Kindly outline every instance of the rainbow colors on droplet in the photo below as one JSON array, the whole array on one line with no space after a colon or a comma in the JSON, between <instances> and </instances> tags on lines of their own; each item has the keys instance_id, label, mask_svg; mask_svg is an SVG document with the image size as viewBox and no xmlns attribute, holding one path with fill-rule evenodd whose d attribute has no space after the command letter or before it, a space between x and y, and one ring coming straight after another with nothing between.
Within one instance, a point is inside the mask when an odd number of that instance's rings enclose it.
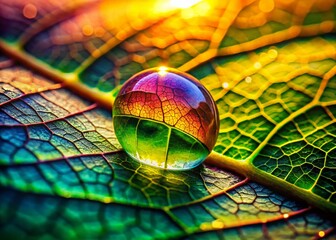
<instances>
[{"instance_id":1,"label":"rainbow colors on droplet","mask_svg":"<svg viewBox=\"0 0 336 240\"><path fill-rule=\"evenodd\" d=\"M191 76L173 69L162 67L143 71L134 76L127 81L121 89L115 101L113 109L113 122L116 135L121 145L128 154L141 162L158 167L168 169L189 169L195 167L203 162L214 146L218 135L219 121L217 108L210 94L201 83Z\"/></svg>"}]
</instances>

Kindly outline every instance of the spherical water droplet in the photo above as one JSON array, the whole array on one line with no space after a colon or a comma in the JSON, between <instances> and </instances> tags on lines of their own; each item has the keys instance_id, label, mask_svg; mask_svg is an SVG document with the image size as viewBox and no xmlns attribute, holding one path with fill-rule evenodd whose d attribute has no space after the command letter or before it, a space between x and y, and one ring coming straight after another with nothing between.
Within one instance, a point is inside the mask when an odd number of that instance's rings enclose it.
<instances>
[{"instance_id":1,"label":"spherical water droplet","mask_svg":"<svg viewBox=\"0 0 336 240\"><path fill-rule=\"evenodd\" d=\"M163 67L146 70L130 78L121 89L115 101L113 109L113 120L115 133L124 150L133 158L143 163L162 168L169 169L177 169L181 170L195 167L203 162L214 146L218 135L219 121L217 108L210 94L201 83L191 76L173 69Z\"/></svg>"}]
</instances>

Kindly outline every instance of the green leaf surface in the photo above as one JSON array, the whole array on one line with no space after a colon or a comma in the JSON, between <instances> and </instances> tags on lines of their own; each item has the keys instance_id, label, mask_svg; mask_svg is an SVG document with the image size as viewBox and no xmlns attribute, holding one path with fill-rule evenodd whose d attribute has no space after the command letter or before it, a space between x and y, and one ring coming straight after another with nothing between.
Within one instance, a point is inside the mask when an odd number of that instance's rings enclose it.
<instances>
[{"instance_id":1,"label":"green leaf surface","mask_svg":"<svg viewBox=\"0 0 336 240\"><path fill-rule=\"evenodd\" d=\"M94 239L98 238L135 239L179 238L230 239L306 238L335 237L335 224L331 215L314 208L336 212L335 146L336 142L336 76L335 1L202 1L184 10L170 3L154 1L121 3L110 1L84 1L68 1L26 3L22 1L1 1L0 22L0 48L6 55L0 55L0 234L6 239ZM124 153L113 132L110 107L123 82L138 71L160 65L174 67L192 74L203 83L215 99L220 115L220 134L215 147L206 164L190 171L172 172L149 167L134 161Z\"/></svg>"},{"instance_id":2,"label":"green leaf surface","mask_svg":"<svg viewBox=\"0 0 336 240\"><path fill-rule=\"evenodd\" d=\"M20 67L9 67L0 72L2 82L0 83L2 91L0 104L1 108L0 116L1 122L0 136L1 142L1 164L14 164L29 163L52 160L62 157L66 157L81 154L92 154L119 150L120 146L111 130L113 128L110 119L110 113L97 108L97 104L93 104L76 96L71 92L63 88L60 84L56 84L37 77L27 70Z\"/></svg>"},{"instance_id":3,"label":"green leaf surface","mask_svg":"<svg viewBox=\"0 0 336 240\"><path fill-rule=\"evenodd\" d=\"M334 224L330 217L301 203L282 196L246 178L218 168L206 166L183 172L170 172L142 165L126 156L120 149L111 130L111 116L103 109L75 95L58 84L54 84L22 67L15 66L11 60L4 58L0 75L7 80L2 82L1 107L1 171L0 180L2 196L0 200L1 216L1 224L0 231L5 238L25 239L46 237L58 239L99 238L114 237L121 238L169 238L200 237L219 238L223 233L230 238L243 238L252 231L254 237L266 237L271 233L273 237L277 237L316 236L321 231L328 235L334 231ZM16 114L8 109L27 109ZM282 229L291 229L285 235ZM61 104L65 98L68 104ZM88 152L87 149L97 149ZM82 149L81 145L88 146ZM87 138L85 133L90 133ZM14 82L12 76L16 76Z\"/></svg>"},{"instance_id":4,"label":"green leaf surface","mask_svg":"<svg viewBox=\"0 0 336 240\"><path fill-rule=\"evenodd\" d=\"M336 98L334 85L336 80L335 56L336 50L334 37L326 36L308 38L259 49L253 53L243 54L217 59L196 69L192 73L200 78L209 89L215 98L219 111L221 126L218 142L214 150L226 158L222 160L216 156L216 161L221 161L224 166L230 169L237 167L236 160L241 161L239 168L245 169L247 175L261 175L266 179L271 176L275 176L269 185L278 182L280 188L290 187L305 199L320 207L335 209L336 176L334 163L335 159L334 155L336 139L335 134ZM209 70L207 76L202 78L202 73L205 69ZM284 185L283 180L289 183Z\"/></svg>"}]
</instances>

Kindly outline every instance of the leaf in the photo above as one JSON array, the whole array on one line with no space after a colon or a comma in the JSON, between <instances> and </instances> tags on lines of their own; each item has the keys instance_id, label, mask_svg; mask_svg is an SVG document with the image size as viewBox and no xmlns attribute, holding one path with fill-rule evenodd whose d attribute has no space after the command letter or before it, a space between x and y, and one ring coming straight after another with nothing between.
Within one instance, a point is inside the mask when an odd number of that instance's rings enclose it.
<instances>
[{"instance_id":1,"label":"leaf","mask_svg":"<svg viewBox=\"0 0 336 240\"><path fill-rule=\"evenodd\" d=\"M144 3L120 4L102 1L55 2L49 3L36 2L28 4L19 1L2 3L3 9L0 13L1 33L0 48L11 57L1 56L0 69L0 162L1 166L0 231L8 239L44 237L57 239L82 238L225 238L284 238L329 236L336 231L332 217L305 204L277 194L274 189L291 189L291 194L321 208L335 211L334 185L335 101L335 40L333 35L319 35L334 31L335 13L335 2L278 1L267 3L260 1L201 2L185 10L151 1ZM161 64L177 67L198 77L211 92L220 111L221 123L220 135L214 152L207 161L224 169L206 165L188 172L169 172L144 166L128 158L122 150L114 135L110 111L102 109L99 104L111 107L113 97L127 78L140 70ZM13 62L12 57L29 65L29 70ZM47 80L31 70L36 70L61 84ZM271 186L272 190L251 181L250 178ZM231 173L230 169L239 172L249 178ZM68 88L86 97L79 97ZM309 38L296 38L300 36L313 36ZM150 14L142 14L145 8ZM97 103L85 99L94 99Z\"/></svg>"},{"instance_id":2,"label":"leaf","mask_svg":"<svg viewBox=\"0 0 336 240\"><path fill-rule=\"evenodd\" d=\"M276 46L262 48L255 52L226 58L225 61L219 58L195 70L194 74L200 78L208 87L215 98L219 111L221 123L220 135L214 150L226 158L221 158L215 153L213 161L221 161L223 166L230 169L243 168L250 177L262 181L271 186L294 191L303 199L321 208L335 209L335 204L336 176L334 172L334 147L336 142L335 133L336 99L334 94L336 78L335 57L335 39L329 36L322 36L294 41ZM200 77L205 68L208 72L207 77ZM240 160L239 167L235 162ZM228 75L233 77L228 79Z\"/></svg>"},{"instance_id":3,"label":"leaf","mask_svg":"<svg viewBox=\"0 0 336 240\"><path fill-rule=\"evenodd\" d=\"M91 154L118 150L120 147L111 129L113 128L109 118L110 114L97 108L97 104L92 104L75 96L68 90L61 88L61 84L55 84L35 76L28 71L19 67L6 69L1 71L0 76L2 80L1 84L2 90L0 106L1 106L0 119L1 158L0 163L5 164L14 164L53 160L56 158L81 154Z\"/></svg>"},{"instance_id":4,"label":"leaf","mask_svg":"<svg viewBox=\"0 0 336 240\"><path fill-rule=\"evenodd\" d=\"M208 166L185 172L169 172L144 166L128 158L119 148L111 131L111 117L106 111L68 91L58 84L54 84L18 66L12 66L11 60L5 59L1 65L8 65L0 73L2 79L1 110L2 127L0 131L2 139L0 184L9 188L1 188L2 196L0 200L1 216L0 233L9 238L41 237L45 236L59 239L112 237L143 238L197 237L201 234L211 237L216 232L234 237L242 237L251 230L264 237L271 233L275 237L283 237L283 229L292 229L286 233L289 238L298 234L312 236L321 230L325 233L333 232L333 224L329 217L304 205L281 196L249 180L226 171ZM83 137L85 133L91 133L95 138ZM25 109L14 116L14 109ZM24 138L18 133L23 129L22 134L29 132ZM42 151L45 144L49 147L47 152ZM108 148L110 153L99 150ZM90 146L83 149L75 146ZM39 88L34 83L44 86ZM86 149L93 149L88 154ZM78 132L80 137L74 138ZM73 141L67 140L70 136Z\"/></svg>"},{"instance_id":5,"label":"leaf","mask_svg":"<svg viewBox=\"0 0 336 240\"><path fill-rule=\"evenodd\" d=\"M224 155L225 158L214 157L213 165L222 160L225 167L245 173L257 180L272 179L271 184L280 189L290 188L306 201L320 207L335 211L336 205L332 197L335 192L335 175L328 171L310 164L304 166L304 170L294 164L291 168L280 169L261 172L259 166L268 164L269 160L255 160L258 164L252 164L253 160L268 141L287 122L317 105L328 81L333 85L335 49L333 36L323 36L297 40L259 49L253 53L225 57L225 62L220 56L253 49L297 36L313 35L333 31L330 21L334 20L334 6L327 4L322 8L318 7L318 2L312 2L298 15L295 3L285 7L280 5L270 12L259 9L257 2L251 2L216 4L204 3L195 6L191 13L171 11L154 13L152 18L140 23L134 27L131 20L121 22L122 29L113 29L111 23L117 20L113 18L108 22L97 15L97 11L103 15L112 12L114 7L107 8L106 3L92 3L93 7L74 16L33 35L25 32L16 40L14 46L23 47L23 51L17 51L16 47L6 46L13 54L23 58L35 57L54 67L43 66L32 59L32 65L50 74L57 74L66 83L107 105L112 103L110 93L115 94L118 90L121 82L140 70L153 66L150 62L159 56L164 55L166 59L155 60L154 66L166 62L170 66L188 70L203 81L216 99L221 113L222 130L215 151ZM212 29L205 39L195 39L194 33L203 33L204 27L210 25ZM261 15L255 18L255 23L247 23L247 16L257 11ZM68 33L72 27L75 21L78 36L69 39ZM316 189L309 189L319 181L328 182L328 189L317 185ZM69 14L66 10L56 10L60 17ZM106 37L107 30L116 33L116 37ZM296 30L292 28L293 22L302 22ZM177 32L177 26L186 26L183 32ZM295 181L311 181L310 185L300 184ZM78 41L81 41L82 52L77 49ZM231 161L244 160L239 166ZM167 40L171 33L174 33L174 40ZM334 98L329 95L329 104L333 104ZM191 18L195 20L194 24L185 22ZM282 183L288 176L290 184ZM93 29L100 29L102 33L94 33ZM304 174L311 171L315 172L308 177ZM76 8L80 9L87 6L79 4ZM310 83L302 87L308 77ZM199 65L217 56L215 60ZM203 7L208 10L198 14ZM320 22L314 22L314 18L320 18ZM152 49L160 48L160 54ZM157 28L166 30L157 33ZM72 72L68 76L61 72ZM92 23L88 23L85 18L91 19ZM291 22L285 16L292 16ZM42 27L38 21L35 27ZM48 17L57 20L54 15ZM212 27L214 21L218 27ZM126 10L121 15L128 15ZM270 19L264 23L263 18ZM109 10L101 10L102 6ZM240 107L232 107L240 103ZM332 149L324 149L325 153ZM134 17L139 13L135 10ZM232 111L228 116L226 111ZM171 52L175 45L176 50ZM53 40L48 42L45 38ZM92 31L88 34L89 27Z\"/></svg>"}]
</instances>

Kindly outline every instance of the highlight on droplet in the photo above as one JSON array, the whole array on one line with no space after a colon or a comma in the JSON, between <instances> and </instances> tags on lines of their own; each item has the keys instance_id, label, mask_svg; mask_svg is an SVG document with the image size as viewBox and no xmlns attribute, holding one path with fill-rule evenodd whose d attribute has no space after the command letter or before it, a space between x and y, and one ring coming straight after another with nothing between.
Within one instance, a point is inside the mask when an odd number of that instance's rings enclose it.
<instances>
[{"instance_id":1,"label":"highlight on droplet","mask_svg":"<svg viewBox=\"0 0 336 240\"><path fill-rule=\"evenodd\" d=\"M167 72L168 68L164 66L160 66L159 69L159 71L158 72L160 76L163 76L167 74Z\"/></svg>"},{"instance_id":2,"label":"highlight on droplet","mask_svg":"<svg viewBox=\"0 0 336 240\"><path fill-rule=\"evenodd\" d=\"M259 4L258 5L261 12L268 13L272 11L273 11L273 10L275 6L274 0L259 0Z\"/></svg>"}]
</instances>

